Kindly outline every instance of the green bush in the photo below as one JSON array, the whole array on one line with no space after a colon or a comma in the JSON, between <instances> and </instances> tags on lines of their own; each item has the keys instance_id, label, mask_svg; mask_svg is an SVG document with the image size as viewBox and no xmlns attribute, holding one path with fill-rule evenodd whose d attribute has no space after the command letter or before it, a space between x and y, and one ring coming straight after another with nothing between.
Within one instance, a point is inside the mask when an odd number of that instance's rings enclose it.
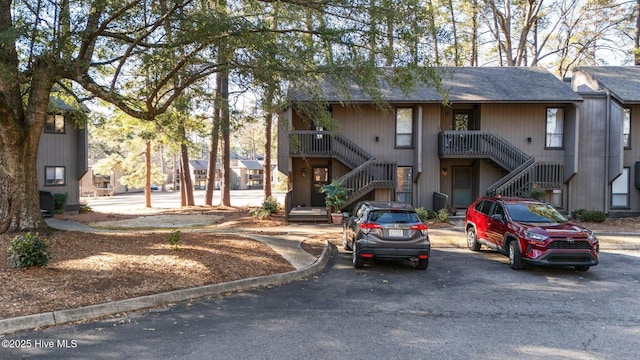
<instances>
[{"instance_id":1,"label":"green bush","mask_svg":"<svg viewBox=\"0 0 640 360\"><path fill-rule=\"evenodd\" d=\"M271 216L271 212L270 211L266 209L261 207L262 208L255 208L251 210L250 211L251 216L260 219L266 219L270 217Z\"/></svg>"},{"instance_id":2,"label":"green bush","mask_svg":"<svg viewBox=\"0 0 640 360\"><path fill-rule=\"evenodd\" d=\"M571 218L579 221L588 222L603 222L606 220L606 216L604 212L596 210L591 210L579 209L571 212Z\"/></svg>"},{"instance_id":3,"label":"green bush","mask_svg":"<svg viewBox=\"0 0 640 360\"><path fill-rule=\"evenodd\" d=\"M278 204L277 200L271 197L269 197L265 199L263 203L262 208L270 212L270 214L274 214L277 213L278 209Z\"/></svg>"},{"instance_id":4,"label":"green bush","mask_svg":"<svg viewBox=\"0 0 640 360\"><path fill-rule=\"evenodd\" d=\"M416 213L419 218L422 222L425 222L427 219L428 221L428 215L427 210L422 207L418 207L420 208L416 208Z\"/></svg>"},{"instance_id":5,"label":"green bush","mask_svg":"<svg viewBox=\"0 0 640 360\"><path fill-rule=\"evenodd\" d=\"M606 216L603 211L591 210L587 210L583 212L582 212L580 216L580 220L586 222L603 222L606 220Z\"/></svg>"},{"instance_id":6,"label":"green bush","mask_svg":"<svg viewBox=\"0 0 640 360\"><path fill-rule=\"evenodd\" d=\"M170 233L168 241L171 246L172 250L179 250L180 235L180 231L179 230L175 230Z\"/></svg>"},{"instance_id":7,"label":"green bush","mask_svg":"<svg viewBox=\"0 0 640 360\"><path fill-rule=\"evenodd\" d=\"M92 208L86 203L80 203L79 213L87 213L92 212Z\"/></svg>"},{"instance_id":8,"label":"green bush","mask_svg":"<svg viewBox=\"0 0 640 360\"><path fill-rule=\"evenodd\" d=\"M58 214L62 214L65 210L68 197L68 194L63 194L55 193L57 194L53 194L54 198L54 213Z\"/></svg>"},{"instance_id":9,"label":"green bush","mask_svg":"<svg viewBox=\"0 0 640 360\"><path fill-rule=\"evenodd\" d=\"M437 214L438 219L442 222L448 222L449 216L449 210L444 208L442 209L440 209Z\"/></svg>"},{"instance_id":10,"label":"green bush","mask_svg":"<svg viewBox=\"0 0 640 360\"><path fill-rule=\"evenodd\" d=\"M571 215L572 219L581 220L581 217L584 212L588 210L582 209L578 209L573 211L572 210Z\"/></svg>"},{"instance_id":11,"label":"green bush","mask_svg":"<svg viewBox=\"0 0 640 360\"><path fill-rule=\"evenodd\" d=\"M418 207L420 208L416 208L416 210L417 214L420 219L420 220L424 222L428 220L432 220L437 218L437 214L436 212L432 210L425 209L422 207Z\"/></svg>"},{"instance_id":12,"label":"green bush","mask_svg":"<svg viewBox=\"0 0 640 360\"><path fill-rule=\"evenodd\" d=\"M530 198L538 200L544 200L545 192L546 191L537 187L535 187L530 190L529 195Z\"/></svg>"},{"instance_id":13,"label":"green bush","mask_svg":"<svg viewBox=\"0 0 640 360\"><path fill-rule=\"evenodd\" d=\"M251 216L256 218L263 219L269 218L273 214L277 213L278 209L278 205L277 200L271 197L269 197L263 201L262 207L252 209L250 212Z\"/></svg>"},{"instance_id":14,"label":"green bush","mask_svg":"<svg viewBox=\"0 0 640 360\"><path fill-rule=\"evenodd\" d=\"M49 263L48 244L36 234L29 233L18 235L11 241L8 251L9 254L8 259L13 267L26 267L35 266L44 267Z\"/></svg>"}]
</instances>

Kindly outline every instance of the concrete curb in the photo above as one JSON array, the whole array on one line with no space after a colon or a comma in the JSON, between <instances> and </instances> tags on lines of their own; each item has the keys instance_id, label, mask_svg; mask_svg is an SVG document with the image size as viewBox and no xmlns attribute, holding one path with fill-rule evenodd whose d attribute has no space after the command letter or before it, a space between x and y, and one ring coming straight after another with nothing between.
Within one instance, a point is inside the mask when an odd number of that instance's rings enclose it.
<instances>
[{"instance_id":1,"label":"concrete curb","mask_svg":"<svg viewBox=\"0 0 640 360\"><path fill-rule=\"evenodd\" d=\"M43 327L54 326L76 321L93 319L118 313L136 311L163 305L210 296L215 296L230 292L234 292L282 284L306 278L323 270L328 264L332 254L333 246L326 240L324 250L318 259L313 263L305 267L290 272L238 280L232 282L202 286L202 287L184 289L163 293L104 303L73 309L61 310L0 320L0 336L20 331Z\"/></svg>"}]
</instances>

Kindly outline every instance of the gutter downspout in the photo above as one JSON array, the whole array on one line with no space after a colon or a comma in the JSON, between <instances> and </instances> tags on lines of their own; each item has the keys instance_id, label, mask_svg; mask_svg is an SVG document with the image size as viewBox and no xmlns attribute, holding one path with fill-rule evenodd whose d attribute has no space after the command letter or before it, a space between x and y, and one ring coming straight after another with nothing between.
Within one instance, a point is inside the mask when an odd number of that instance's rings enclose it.
<instances>
[{"instance_id":1,"label":"gutter downspout","mask_svg":"<svg viewBox=\"0 0 640 360\"><path fill-rule=\"evenodd\" d=\"M603 208L605 214L609 214L609 190L608 186L609 182L609 159L611 155L609 147L610 139L609 140L610 134L611 118L610 120L611 112L611 94L609 90L605 88L606 98L606 104L605 111L606 109L605 128L605 142L604 175L605 179L604 186L604 204Z\"/></svg>"},{"instance_id":2,"label":"gutter downspout","mask_svg":"<svg viewBox=\"0 0 640 360\"><path fill-rule=\"evenodd\" d=\"M417 124L418 128L416 132L418 135L416 151L417 152L416 161L416 174L413 180L416 188L412 195L413 199L412 203L417 205L417 207L423 206L415 201L421 198L417 195L421 193L420 191L418 179L419 179L422 173L423 169L423 111L423 106L419 104L418 109L418 119Z\"/></svg>"}]
</instances>

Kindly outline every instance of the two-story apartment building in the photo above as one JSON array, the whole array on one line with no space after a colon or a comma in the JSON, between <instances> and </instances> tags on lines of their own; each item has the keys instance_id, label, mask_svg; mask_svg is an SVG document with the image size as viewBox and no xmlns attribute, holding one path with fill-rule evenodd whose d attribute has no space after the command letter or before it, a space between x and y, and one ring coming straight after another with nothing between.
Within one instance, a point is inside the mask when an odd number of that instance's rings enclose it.
<instances>
[{"instance_id":1,"label":"two-story apartment building","mask_svg":"<svg viewBox=\"0 0 640 360\"><path fill-rule=\"evenodd\" d=\"M311 100L305 91L291 92L292 106L283 114L279 129L278 160L279 170L289 176L290 189L286 202L287 210L324 206L324 199L318 188L334 179L342 179L351 190L346 209L360 199L397 200L430 209L465 209L476 197L488 194L527 196L534 190L542 192L546 200L567 212L579 208L602 209L576 200L576 196L582 196L572 184L580 169L584 142L580 143L583 97L564 82L544 69L532 67L462 67L441 69L442 85L448 94L446 105L442 95L430 86L419 86L407 95L394 87L381 89L392 111L381 111L368 95L355 85L348 96L339 96L329 85L323 89L333 117L339 125L339 130L332 132L320 131L314 121L296 112L296 104ZM601 170L594 176L605 176Z\"/></svg>"},{"instance_id":2,"label":"two-story apartment building","mask_svg":"<svg viewBox=\"0 0 640 360\"><path fill-rule=\"evenodd\" d=\"M71 114L80 110L72 107L57 97L51 97L52 104L51 108L56 110L51 111L47 117L40 140L37 159L38 186L41 192L55 194L63 194L67 196L65 211L73 213L80 209L80 180L88 169L88 136L85 122L77 125Z\"/></svg>"}]
</instances>

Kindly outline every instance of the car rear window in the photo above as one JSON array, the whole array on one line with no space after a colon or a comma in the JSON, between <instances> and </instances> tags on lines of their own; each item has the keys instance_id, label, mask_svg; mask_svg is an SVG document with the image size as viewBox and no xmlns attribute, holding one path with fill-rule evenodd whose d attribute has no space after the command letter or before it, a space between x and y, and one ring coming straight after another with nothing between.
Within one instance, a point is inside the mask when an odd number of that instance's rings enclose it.
<instances>
[{"instance_id":1,"label":"car rear window","mask_svg":"<svg viewBox=\"0 0 640 360\"><path fill-rule=\"evenodd\" d=\"M415 212L400 210L376 210L369 213L368 221L373 222L384 224L389 223L416 223L420 221Z\"/></svg>"},{"instance_id":2,"label":"car rear window","mask_svg":"<svg viewBox=\"0 0 640 360\"><path fill-rule=\"evenodd\" d=\"M490 212L492 208L493 204L493 202L485 200L480 204L479 205L476 209L484 214L488 215Z\"/></svg>"}]
</instances>

